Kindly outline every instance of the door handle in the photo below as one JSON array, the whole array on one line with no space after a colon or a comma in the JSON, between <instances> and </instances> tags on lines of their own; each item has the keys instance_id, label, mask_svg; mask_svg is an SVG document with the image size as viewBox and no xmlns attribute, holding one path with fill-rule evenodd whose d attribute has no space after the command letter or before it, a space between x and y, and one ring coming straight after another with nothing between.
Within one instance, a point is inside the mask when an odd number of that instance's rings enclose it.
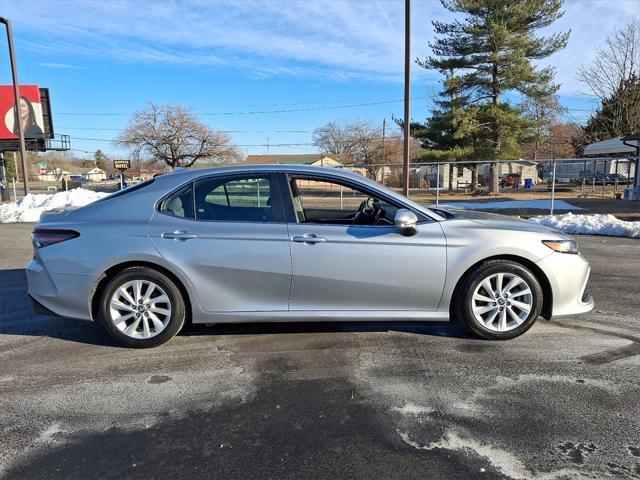
<instances>
[{"instance_id":1,"label":"door handle","mask_svg":"<svg viewBox=\"0 0 640 480\"><path fill-rule=\"evenodd\" d=\"M166 232L161 234L161 237L165 239L172 239L176 241L183 241L197 238L196 234L189 233L183 230L176 230L173 232Z\"/></svg>"},{"instance_id":2,"label":"door handle","mask_svg":"<svg viewBox=\"0 0 640 480\"><path fill-rule=\"evenodd\" d=\"M314 234L307 234L301 235L295 235L292 237L292 241L302 243L311 243L311 244L328 242L326 238L317 236Z\"/></svg>"}]
</instances>

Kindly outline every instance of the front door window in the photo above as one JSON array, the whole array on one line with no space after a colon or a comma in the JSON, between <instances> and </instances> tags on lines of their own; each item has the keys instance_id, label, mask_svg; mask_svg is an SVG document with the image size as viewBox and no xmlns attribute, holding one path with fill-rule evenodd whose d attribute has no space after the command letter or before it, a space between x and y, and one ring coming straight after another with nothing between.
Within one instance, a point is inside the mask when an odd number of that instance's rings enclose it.
<instances>
[{"instance_id":1,"label":"front door window","mask_svg":"<svg viewBox=\"0 0 640 480\"><path fill-rule=\"evenodd\" d=\"M297 177L291 177L290 182L293 204L298 223L315 224L354 225L392 225L398 206L392 204L387 201L350 186L317 178Z\"/></svg>"}]
</instances>

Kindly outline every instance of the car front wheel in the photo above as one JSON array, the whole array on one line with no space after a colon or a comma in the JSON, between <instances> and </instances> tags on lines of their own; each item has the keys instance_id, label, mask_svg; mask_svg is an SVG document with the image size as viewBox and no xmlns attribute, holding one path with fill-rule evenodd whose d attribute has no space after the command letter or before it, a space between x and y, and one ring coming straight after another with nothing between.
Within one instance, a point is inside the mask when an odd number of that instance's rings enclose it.
<instances>
[{"instance_id":1,"label":"car front wheel","mask_svg":"<svg viewBox=\"0 0 640 480\"><path fill-rule=\"evenodd\" d=\"M114 339L125 346L139 348L153 347L165 343L179 332L185 321L185 305L181 292L172 279L157 270L142 266L127 268L113 277L103 290L100 305L100 320L105 328Z\"/></svg>"},{"instance_id":2,"label":"car front wheel","mask_svg":"<svg viewBox=\"0 0 640 480\"><path fill-rule=\"evenodd\" d=\"M465 325L468 330L481 338L499 340L514 338L524 333L534 324L541 312L543 301L543 293L537 278L523 265L507 260L493 260L481 264L466 276L457 292L452 309L453 315Z\"/></svg>"}]
</instances>

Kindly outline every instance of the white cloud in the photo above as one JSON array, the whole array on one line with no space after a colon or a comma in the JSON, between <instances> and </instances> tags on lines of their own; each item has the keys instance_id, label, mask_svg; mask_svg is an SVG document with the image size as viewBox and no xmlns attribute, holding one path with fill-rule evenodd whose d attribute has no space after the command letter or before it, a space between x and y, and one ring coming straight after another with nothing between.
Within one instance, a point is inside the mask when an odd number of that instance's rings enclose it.
<instances>
[{"instance_id":1,"label":"white cloud","mask_svg":"<svg viewBox=\"0 0 640 480\"><path fill-rule=\"evenodd\" d=\"M318 1L272 0L165 2L119 1L62 1L26 0L19 3L0 4L0 12L14 20L16 33L24 39L23 45L46 56L45 65L65 64L64 60L71 55L111 58L121 62L168 63L213 66L227 66L240 69L252 76L319 76L340 80L349 79L401 81L403 73L404 23L403 1ZM569 47L546 62L556 66L563 94L575 94L581 89L575 78L576 68L590 60L595 49L612 29L624 23L629 16L640 14L640 2L636 0L568 0L565 6L566 16L548 30L557 31L573 30ZM413 57L423 57L428 54L427 43L434 36L430 20L447 18L448 14L438 1L413 1ZM418 79L433 80L438 75L415 66L413 72Z\"/></svg>"},{"instance_id":2,"label":"white cloud","mask_svg":"<svg viewBox=\"0 0 640 480\"><path fill-rule=\"evenodd\" d=\"M86 69L87 67L69 64L65 63L47 62L39 62L38 65L45 68L56 69Z\"/></svg>"}]
</instances>

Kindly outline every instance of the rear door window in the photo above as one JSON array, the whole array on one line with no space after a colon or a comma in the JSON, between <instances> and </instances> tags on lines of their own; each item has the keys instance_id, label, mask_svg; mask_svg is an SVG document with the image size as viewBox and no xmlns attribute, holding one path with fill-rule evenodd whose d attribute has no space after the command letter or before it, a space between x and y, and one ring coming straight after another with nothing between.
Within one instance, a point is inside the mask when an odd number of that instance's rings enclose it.
<instances>
[{"instance_id":1,"label":"rear door window","mask_svg":"<svg viewBox=\"0 0 640 480\"><path fill-rule=\"evenodd\" d=\"M194 218L193 197L193 185L192 183L172 195L162 202L160 210L163 213L177 217L193 219Z\"/></svg>"},{"instance_id":2,"label":"rear door window","mask_svg":"<svg viewBox=\"0 0 640 480\"><path fill-rule=\"evenodd\" d=\"M213 177L197 180L194 185L195 209L195 220L210 221L240 221L263 222L283 222L283 212L278 189L272 175L256 176Z\"/></svg>"}]
</instances>

